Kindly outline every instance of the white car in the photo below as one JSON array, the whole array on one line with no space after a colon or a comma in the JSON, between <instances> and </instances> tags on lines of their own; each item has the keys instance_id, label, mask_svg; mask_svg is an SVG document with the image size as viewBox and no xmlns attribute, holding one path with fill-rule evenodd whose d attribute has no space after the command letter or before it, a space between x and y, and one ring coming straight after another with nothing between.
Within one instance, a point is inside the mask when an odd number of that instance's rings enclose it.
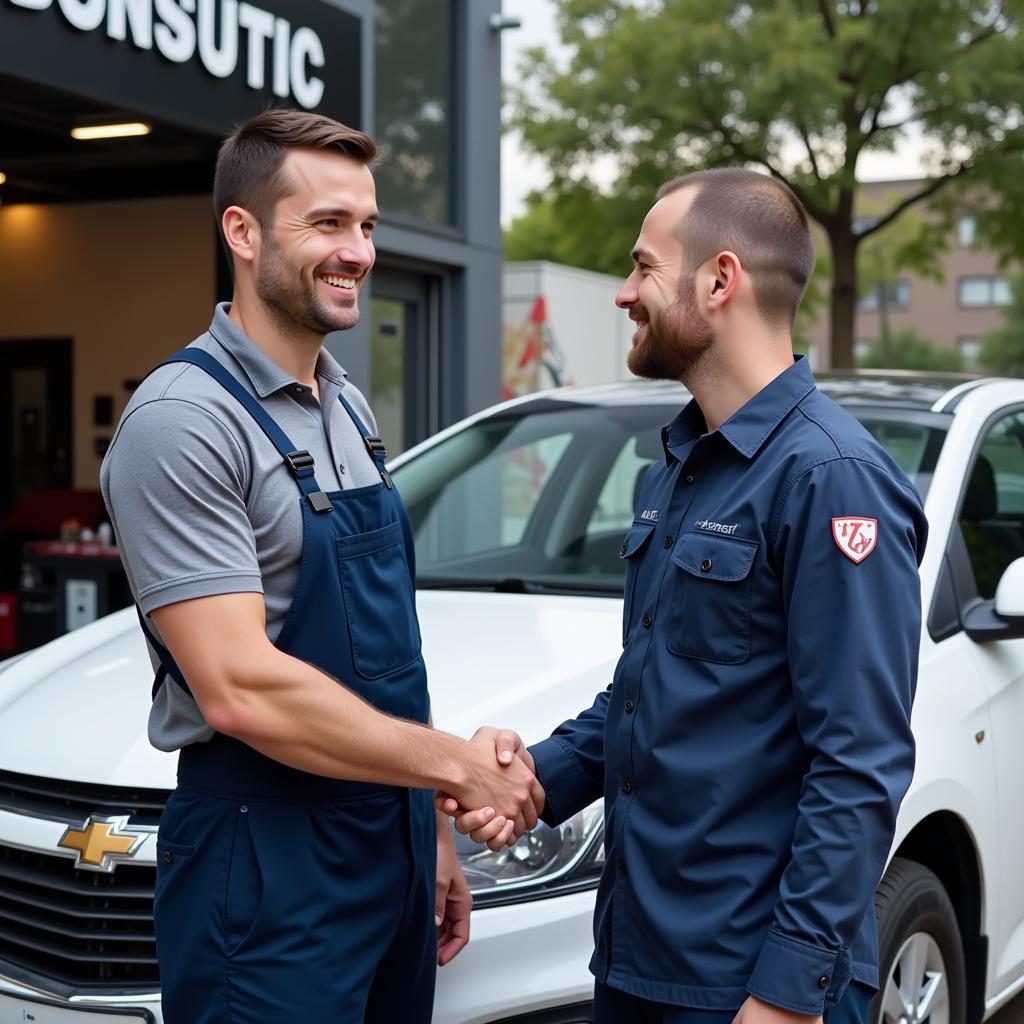
<instances>
[{"instance_id":1,"label":"white car","mask_svg":"<svg viewBox=\"0 0 1024 1024\"><path fill-rule=\"evenodd\" d=\"M862 374L822 381L822 388L854 412L911 476L925 498L931 534L921 573L925 617L914 725L919 747L916 776L901 811L892 858L877 893L884 986L873 1011L879 1024L977 1024L1024 987L1024 490L1024 382L987 380L959 382ZM457 424L394 462L393 471L414 522L418 553L418 603L437 725L465 736L484 723L513 727L533 742L585 707L609 683L621 646L621 537L632 521L639 480L660 449L660 430L688 398L679 386L633 383L583 390L566 389L505 403ZM151 672L135 613L128 608L0 667L0 1021L81 1024L161 1020L151 914L157 821L174 777L174 758L151 749L145 735ZM436 1024L590 1022L591 911L603 854L599 803L556 830L540 826L510 851L495 855L460 838L460 852L475 895L471 945L439 973Z\"/></svg>"}]
</instances>

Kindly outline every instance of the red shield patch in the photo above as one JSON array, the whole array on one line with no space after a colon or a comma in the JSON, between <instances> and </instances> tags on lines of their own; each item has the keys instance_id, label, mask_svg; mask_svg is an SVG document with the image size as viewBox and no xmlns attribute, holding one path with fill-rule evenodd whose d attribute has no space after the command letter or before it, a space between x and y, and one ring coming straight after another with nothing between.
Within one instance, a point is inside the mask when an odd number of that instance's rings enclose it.
<instances>
[{"instance_id":1,"label":"red shield patch","mask_svg":"<svg viewBox=\"0 0 1024 1024\"><path fill-rule=\"evenodd\" d=\"M855 563L861 563L876 547L878 530L877 519L873 518L850 516L832 517L832 530L835 541L840 550Z\"/></svg>"}]
</instances>

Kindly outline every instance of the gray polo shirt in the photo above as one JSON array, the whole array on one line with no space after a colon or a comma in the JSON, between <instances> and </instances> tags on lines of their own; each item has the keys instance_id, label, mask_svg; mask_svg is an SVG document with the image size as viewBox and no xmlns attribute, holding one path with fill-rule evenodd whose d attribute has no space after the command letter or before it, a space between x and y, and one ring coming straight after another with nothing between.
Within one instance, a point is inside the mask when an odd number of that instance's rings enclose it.
<instances>
[{"instance_id":1,"label":"gray polo shirt","mask_svg":"<svg viewBox=\"0 0 1024 1024\"><path fill-rule=\"evenodd\" d=\"M234 592L264 593L267 635L275 641L287 614L298 574L303 538L300 494L292 472L255 421L227 391L200 368L189 364L170 364L151 373L131 397L101 468L100 483L133 595L147 617L156 608L187 599ZM315 368L321 400L263 353L228 316L229 304L220 304L210 329L189 346L209 351L253 394L294 444L314 455L316 480L325 491L359 487L379 482L380 476L351 417L337 399L341 392L372 433L377 427L367 403L330 354L322 349ZM173 750L213 735L193 699L174 683L160 687L149 721L149 739L160 750Z\"/></svg>"}]
</instances>

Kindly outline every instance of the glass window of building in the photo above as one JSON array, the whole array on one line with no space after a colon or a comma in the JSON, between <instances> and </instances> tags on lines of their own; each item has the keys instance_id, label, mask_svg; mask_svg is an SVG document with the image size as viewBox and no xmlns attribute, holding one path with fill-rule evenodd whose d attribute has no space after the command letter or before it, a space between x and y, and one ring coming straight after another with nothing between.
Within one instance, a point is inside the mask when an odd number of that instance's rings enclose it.
<instances>
[{"instance_id":1,"label":"glass window of building","mask_svg":"<svg viewBox=\"0 0 1024 1024\"><path fill-rule=\"evenodd\" d=\"M971 247L975 244L976 234L976 221L974 217L970 215L964 215L958 218L957 227L957 239L959 247Z\"/></svg>"},{"instance_id":2,"label":"glass window of building","mask_svg":"<svg viewBox=\"0 0 1024 1024\"><path fill-rule=\"evenodd\" d=\"M854 342L854 358L855 364L859 365L868 355L871 350L875 346L876 342L872 340L859 339Z\"/></svg>"},{"instance_id":3,"label":"glass window of building","mask_svg":"<svg viewBox=\"0 0 1024 1024\"><path fill-rule=\"evenodd\" d=\"M993 279L993 304L999 306L1010 305L1013 299L1011 284L1007 278L1003 277L998 277Z\"/></svg>"},{"instance_id":4,"label":"glass window of building","mask_svg":"<svg viewBox=\"0 0 1024 1024\"><path fill-rule=\"evenodd\" d=\"M1008 305L1012 300L1012 290L1009 281L1003 277L991 276L961 277L958 283L958 299L961 306L968 307L982 307Z\"/></svg>"},{"instance_id":5,"label":"glass window of building","mask_svg":"<svg viewBox=\"0 0 1024 1024\"><path fill-rule=\"evenodd\" d=\"M374 168L379 201L384 210L433 224L447 224L453 220L451 193L452 160L453 24L451 0L378 0L375 7L375 137L382 149L382 159Z\"/></svg>"},{"instance_id":6,"label":"glass window of building","mask_svg":"<svg viewBox=\"0 0 1024 1024\"><path fill-rule=\"evenodd\" d=\"M878 310L884 303L887 309L905 309L909 306L910 290L909 281L900 280L885 285L879 284L860 298L857 305L858 310L866 312Z\"/></svg>"},{"instance_id":7,"label":"glass window of building","mask_svg":"<svg viewBox=\"0 0 1024 1024\"><path fill-rule=\"evenodd\" d=\"M973 336L957 338L957 347L962 360L964 370L970 372L977 369L982 345L981 339Z\"/></svg>"}]
</instances>

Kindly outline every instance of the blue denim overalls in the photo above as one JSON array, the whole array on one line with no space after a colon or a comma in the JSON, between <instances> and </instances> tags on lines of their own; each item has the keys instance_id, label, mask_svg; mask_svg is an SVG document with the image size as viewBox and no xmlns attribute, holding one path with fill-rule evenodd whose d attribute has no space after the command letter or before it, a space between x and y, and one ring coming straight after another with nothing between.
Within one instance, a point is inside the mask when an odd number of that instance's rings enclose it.
<instances>
[{"instance_id":1,"label":"blue denim overalls","mask_svg":"<svg viewBox=\"0 0 1024 1024\"><path fill-rule=\"evenodd\" d=\"M180 752L177 789L170 796L159 829L155 922L165 1024L340 1024L430 1022L437 948L433 911L437 823L430 792L329 778L291 769L219 733L211 741L187 746ZM344 398L339 398L360 431L382 477L372 486L325 494L316 482L312 457L294 446L253 396L206 351L186 348L165 362L191 362L212 376L246 408L294 472L303 519L302 559L294 595L276 647L332 676L385 713L426 723L430 707L414 601L414 557L410 523L385 467L383 445L369 433ZM146 629L162 661L155 685L187 685L169 653Z\"/></svg>"}]
</instances>

